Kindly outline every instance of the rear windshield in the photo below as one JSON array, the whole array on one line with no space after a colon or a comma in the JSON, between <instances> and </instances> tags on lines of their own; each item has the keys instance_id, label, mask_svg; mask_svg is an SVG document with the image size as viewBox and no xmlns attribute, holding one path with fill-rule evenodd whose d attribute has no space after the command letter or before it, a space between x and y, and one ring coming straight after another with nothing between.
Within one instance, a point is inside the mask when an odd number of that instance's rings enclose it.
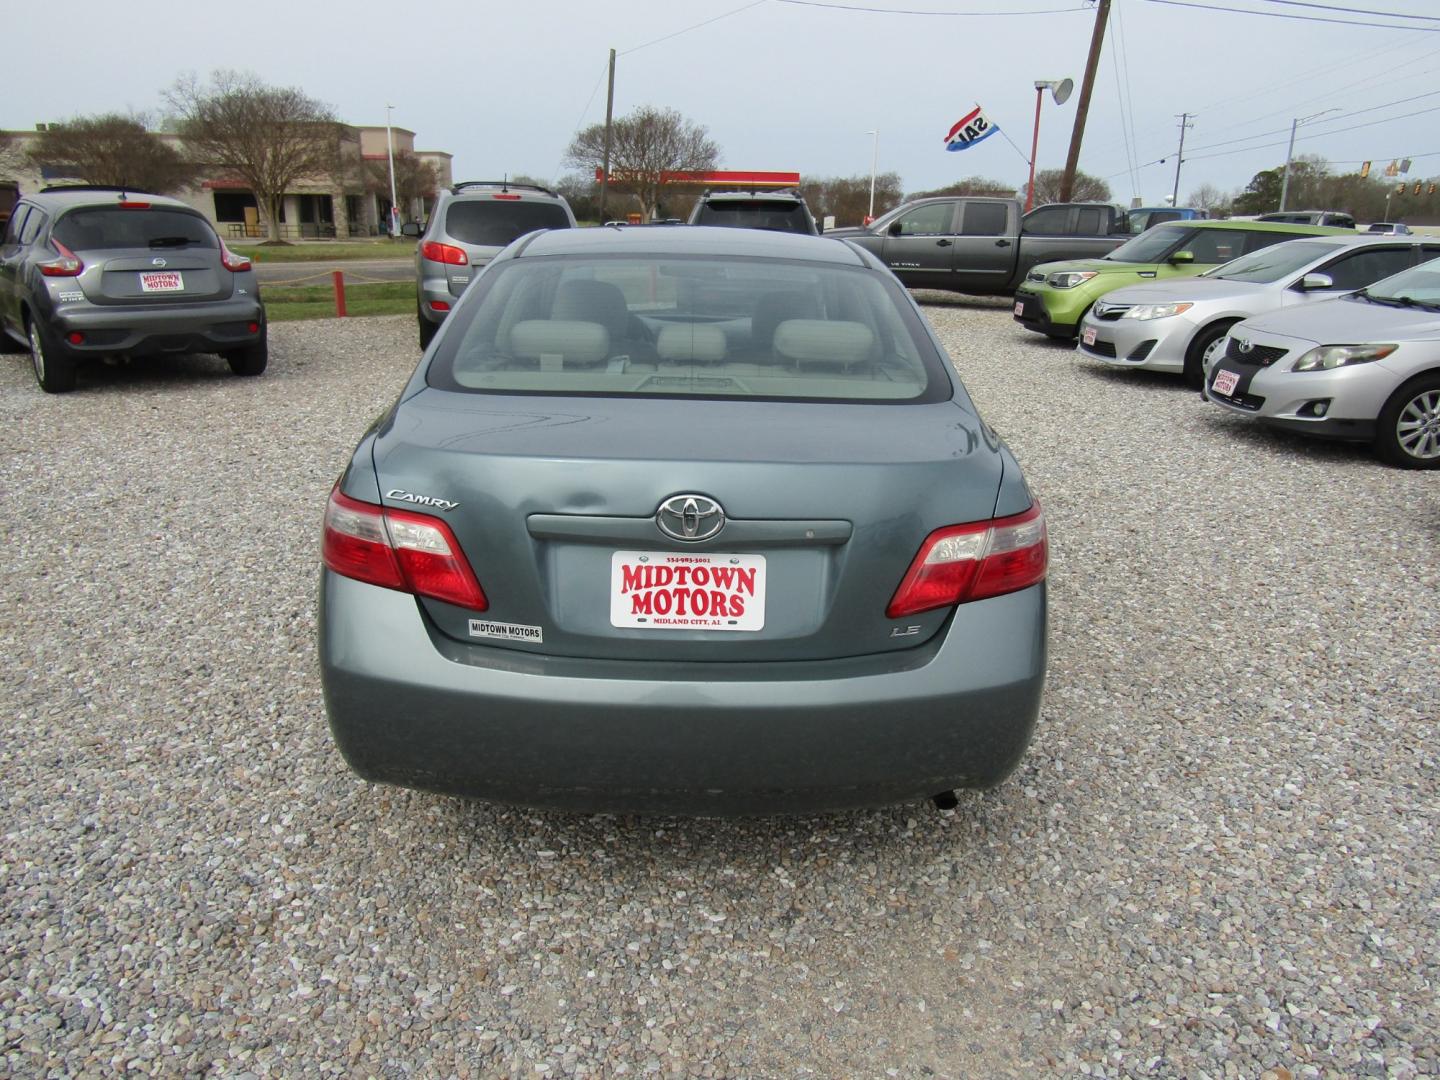
<instances>
[{"instance_id":1,"label":"rear windshield","mask_svg":"<svg viewBox=\"0 0 1440 1080\"><path fill-rule=\"evenodd\" d=\"M213 230L203 218L185 211L162 209L129 209L117 207L95 207L69 211L56 221L51 235L73 251L131 248L155 249L193 247L218 248L218 240Z\"/></svg>"},{"instance_id":2,"label":"rear windshield","mask_svg":"<svg viewBox=\"0 0 1440 1080\"><path fill-rule=\"evenodd\" d=\"M882 402L929 402L947 399L953 391L920 321L892 278L863 268L766 259L626 256L601 258L553 257L514 260L484 273L457 311L426 377L432 387L473 392L669 396Z\"/></svg>"},{"instance_id":3,"label":"rear windshield","mask_svg":"<svg viewBox=\"0 0 1440 1080\"><path fill-rule=\"evenodd\" d=\"M726 201L701 203L693 224L757 229L808 234L811 230L802 206L792 201Z\"/></svg>"},{"instance_id":4,"label":"rear windshield","mask_svg":"<svg viewBox=\"0 0 1440 1080\"><path fill-rule=\"evenodd\" d=\"M1270 283L1280 280L1305 266L1338 250L1343 245L1318 241L1292 241L1275 245L1236 259L1201 276L1252 283Z\"/></svg>"},{"instance_id":5,"label":"rear windshield","mask_svg":"<svg viewBox=\"0 0 1440 1080\"><path fill-rule=\"evenodd\" d=\"M443 232L464 243L485 246L503 247L527 233L540 229L569 228L570 222L562 206L552 202L492 198L453 201L446 212Z\"/></svg>"}]
</instances>

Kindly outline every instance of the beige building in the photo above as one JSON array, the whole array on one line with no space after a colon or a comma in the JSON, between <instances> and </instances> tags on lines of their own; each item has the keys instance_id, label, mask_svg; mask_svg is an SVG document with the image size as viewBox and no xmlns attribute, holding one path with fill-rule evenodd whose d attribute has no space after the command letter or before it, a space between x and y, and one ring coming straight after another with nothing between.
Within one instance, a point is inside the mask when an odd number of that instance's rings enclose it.
<instances>
[{"instance_id":1,"label":"beige building","mask_svg":"<svg viewBox=\"0 0 1440 1080\"><path fill-rule=\"evenodd\" d=\"M301 180L285 195L280 214L280 235L285 239L362 237L382 234L391 208L389 174L390 150L385 126L347 126L343 128L335 175ZM265 237L267 233L254 195L244 182L220 169L208 169L194 186L169 194L195 207L213 223L222 238ZM19 193L36 191L49 184L74 180L62 163L45 163L37 168L25 153L36 143L42 125L35 132L5 132L11 139L0 155L0 218L4 218ZM395 154L407 153L434 168L438 188L452 185L451 154L441 151L415 151L415 132L394 126L391 130ZM399 208L401 221L424 221L433 205L435 192L411 199ZM183 142L175 135L158 132L155 136L181 148Z\"/></svg>"}]
</instances>

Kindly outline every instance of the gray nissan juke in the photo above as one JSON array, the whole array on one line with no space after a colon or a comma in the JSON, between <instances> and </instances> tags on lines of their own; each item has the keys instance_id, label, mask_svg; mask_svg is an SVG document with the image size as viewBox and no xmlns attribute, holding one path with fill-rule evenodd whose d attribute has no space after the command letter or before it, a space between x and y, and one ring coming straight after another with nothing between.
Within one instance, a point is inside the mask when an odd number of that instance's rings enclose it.
<instances>
[{"instance_id":1,"label":"gray nissan juke","mask_svg":"<svg viewBox=\"0 0 1440 1080\"><path fill-rule=\"evenodd\" d=\"M250 261L229 251L202 214L179 200L117 188L69 184L24 196L15 207L0 243L0 347L28 349L38 386L50 394L73 390L79 366L88 359L219 352L236 375L254 376L263 373L268 361L266 316Z\"/></svg>"},{"instance_id":2,"label":"gray nissan juke","mask_svg":"<svg viewBox=\"0 0 1440 1080\"><path fill-rule=\"evenodd\" d=\"M955 788L996 785L1018 764L1038 716L1045 674L1047 541L1044 518L1007 446L982 420L917 306L881 262L852 244L820 238L724 228L605 228L532 233L508 246L463 293L395 404L364 435L330 496L324 526L318 650L331 731L349 766L366 779L514 804L582 810L737 814L839 809L928 797L953 806Z\"/></svg>"}]
</instances>

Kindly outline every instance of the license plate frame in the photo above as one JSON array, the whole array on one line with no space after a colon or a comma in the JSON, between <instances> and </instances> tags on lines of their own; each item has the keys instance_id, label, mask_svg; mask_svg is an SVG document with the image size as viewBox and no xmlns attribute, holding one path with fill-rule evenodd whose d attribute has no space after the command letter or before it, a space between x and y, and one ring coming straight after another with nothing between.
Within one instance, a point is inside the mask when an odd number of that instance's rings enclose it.
<instances>
[{"instance_id":1,"label":"license plate frame","mask_svg":"<svg viewBox=\"0 0 1440 1080\"><path fill-rule=\"evenodd\" d=\"M609 580L610 622L613 627L627 629L717 632L756 632L764 629L767 594L767 561L764 555L727 552L678 552L618 550L612 554Z\"/></svg>"},{"instance_id":2,"label":"license plate frame","mask_svg":"<svg viewBox=\"0 0 1440 1080\"><path fill-rule=\"evenodd\" d=\"M184 292L183 274L178 271L142 271L139 276L142 293L161 293Z\"/></svg>"}]
</instances>

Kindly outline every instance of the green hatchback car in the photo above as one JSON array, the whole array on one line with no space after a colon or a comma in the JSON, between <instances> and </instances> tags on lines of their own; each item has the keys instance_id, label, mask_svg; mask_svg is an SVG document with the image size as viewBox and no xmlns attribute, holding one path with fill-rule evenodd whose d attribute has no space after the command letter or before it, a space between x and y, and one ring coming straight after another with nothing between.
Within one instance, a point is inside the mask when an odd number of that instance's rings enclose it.
<instances>
[{"instance_id":1,"label":"green hatchback car","mask_svg":"<svg viewBox=\"0 0 1440 1080\"><path fill-rule=\"evenodd\" d=\"M1327 235L1355 235L1354 229L1226 220L1198 220L1165 223L1151 228L1101 258L1048 263L1035 266L1015 294L1014 318L1028 329L1062 340L1074 339L1083 316L1100 296L1124 286L1181 276L1195 276L1210 267L1274 244L1304 236Z\"/></svg>"}]
</instances>

